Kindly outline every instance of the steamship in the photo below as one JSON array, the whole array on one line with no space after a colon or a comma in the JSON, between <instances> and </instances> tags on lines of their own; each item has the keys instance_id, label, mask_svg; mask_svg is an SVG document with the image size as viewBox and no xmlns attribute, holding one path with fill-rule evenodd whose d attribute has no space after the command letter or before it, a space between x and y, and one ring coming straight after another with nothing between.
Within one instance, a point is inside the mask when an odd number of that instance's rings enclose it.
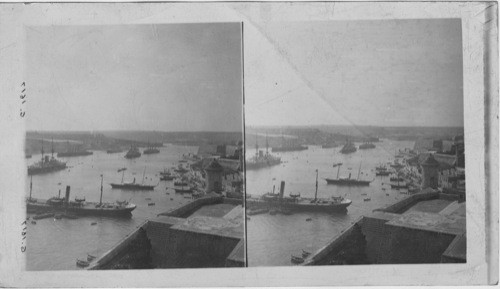
<instances>
[{"instance_id":1,"label":"steamship","mask_svg":"<svg viewBox=\"0 0 500 289\"><path fill-rule=\"evenodd\" d=\"M277 208L280 210L300 212L302 211L323 212L347 212L347 207L351 205L352 201L346 198L342 197L322 198L317 198L318 180L318 172L316 169L316 189L314 198L301 198L299 194L290 194L289 197L284 196L285 181L281 182L280 193L267 193L258 199L247 199L246 204L251 208Z\"/></svg>"},{"instance_id":2,"label":"steamship","mask_svg":"<svg viewBox=\"0 0 500 289\"><path fill-rule=\"evenodd\" d=\"M351 179L351 173L348 174L350 175L346 178L340 178L339 176L340 166L338 166L337 178L335 179L329 178L325 178L325 180L328 184L332 184L350 186L368 186L372 182L369 180L360 180L361 164L360 162L360 166L358 171L358 175L357 179Z\"/></svg>"},{"instance_id":3,"label":"steamship","mask_svg":"<svg viewBox=\"0 0 500 289\"><path fill-rule=\"evenodd\" d=\"M66 193L65 197L58 196L50 198L47 200L32 198L31 193L32 183L30 183L30 196L26 201L27 213L61 212L79 215L106 216L130 216L132 212L137 206L126 201L118 201L115 203L102 203L102 177L101 175L101 194L99 202L86 202L84 198L80 199L77 198L73 201L70 200L70 186L66 186Z\"/></svg>"},{"instance_id":4,"label":"steamship","mask_svg":"<svg viewBox=\"0 0 500 289\"><path fill-rule=\"evenodd\" d=\"M124 183L124 170L122 174L122 179L121 183L110 183L110 184L113 189L134 190L153 190L157 186L155 185L146 185L144 184L145 172L146 169L144 169L143 177L142 179L142 183L140 184L135 182L136 180L134 177L133 182Z\"/></svg>"}]
</instances>

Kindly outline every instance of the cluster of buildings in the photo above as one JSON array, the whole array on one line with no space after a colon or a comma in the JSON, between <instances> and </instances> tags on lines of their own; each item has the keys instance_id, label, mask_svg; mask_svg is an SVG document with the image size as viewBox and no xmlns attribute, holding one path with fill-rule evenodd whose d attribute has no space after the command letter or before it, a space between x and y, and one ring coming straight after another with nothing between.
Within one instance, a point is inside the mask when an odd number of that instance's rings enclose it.
<instances>
[{"instance_id":1,"label":"cluster of buildings","mask_svg":"<svg viewBox=\"0 0 500 289\"><path fill-rule=\"evenodd\" d=\"M463 155L463 137L456 137L448 150L442 150L442 142L428 142L429 147L425 149L419 145L423 143L416 144L415 149L419 152L407 160L407 165L418 171L420 179L420 191L406 198L388 206L374 210L371 214L363 216L344 230L342 234L335 237L322 248L306 259L305 265L371 264L407 264L430 263L466 263L466 218L465 179L464 164L459 161ZM454 157L451 163L447 156Z\"/></svg>"}]
</instances>

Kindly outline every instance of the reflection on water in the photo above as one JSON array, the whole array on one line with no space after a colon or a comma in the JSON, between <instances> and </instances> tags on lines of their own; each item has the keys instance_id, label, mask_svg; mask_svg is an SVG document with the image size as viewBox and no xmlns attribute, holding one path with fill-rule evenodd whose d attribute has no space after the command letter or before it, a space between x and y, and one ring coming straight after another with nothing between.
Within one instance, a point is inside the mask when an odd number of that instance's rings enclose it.
<instances>
[{"instance_id":1,"label":"reflection on water","mask_svg":"<svg viewBox=\"0 0 500 289\"><path fill-rule=\"evenodd\" d=\"M27 253L26 270L76 270L76 258L85 259L87 253L94 255L103 254L135 228L149 218L153 218L160 213L189 201L181 195L166 187L173 187L171 182L160 182L158 173L164 169L177 165L183 153L196 153L196 147L189 147L169 145L162 148L160 154L144 155L137 159L128 160L123 157L125 153L110 154L95 151L93 155L83 157L61 158L62 161L67 161L68 169L50 174L33 176L33 198L47 199L57 195L59 190L64 197L66 185L72 186L70 199L85 197L88 202L99 202L100 192L100 175L104 174L103 202L114 202L118 200L128 200L137 205L131 218L83 217L75 220L67 219L54 220L53 218L38 220L35 225L28 222ZM117 170L123 167L127 168L124 175L124 182L131 181L136 177L136 182L142 182L144 173L144 184L158 184L154 191L124 191L110 188L109 182L121 182L122 176ZM29 164L36 162L41 158L39 154L29 159ZM26 185L27 197L29 194L29 178ZM154 202L156 206L148 206L149 202ZM97 225L90 224L97 221Z\"/></svg>"},{"instance_id":2,"label":"reflection on water","mask_svg":"<svg viewBox=\"0 0 500 289\"><path fill-rule=\"evenodd\" d=\"M349 225L363 215L371 212L372 210L394 202L406 196L397 190L391 190L388 177L375 177L375 167L381 164L393 161L396 149L413 148L413 142L385 140L376 144L376 149L360 150L352 154L344 155L337 152L342 148L323 149L319 146L310 146L308 150L297 152L276 153L285 162L281 165L259 170L247 171L246 178L247 195L261 195L272 190L274 185L277 193L281 180L285 181L285 195L300 192L302 197L314 197L316 175L315 170L319 169L318 197L345 196L353 201L348 208L347 214L303 213L298 213L291 215L271 215L267 214L251 216L247 223L247 239L248 261L249 266L265 266L290 265L290 254L300 255L302 249L312 252L320 248ZM336 178L338 168L333 168L332 164L340 162L344 164L340 168L339 176L346 176L350 173L352 178L358 178L368 180L373 180L370 186L362 187L329 185L321 178L330 177ZM252 149L247 147L247 155L255 153ZM363 200L371 197L370 201Z\"/></svg>"}]
</instances>

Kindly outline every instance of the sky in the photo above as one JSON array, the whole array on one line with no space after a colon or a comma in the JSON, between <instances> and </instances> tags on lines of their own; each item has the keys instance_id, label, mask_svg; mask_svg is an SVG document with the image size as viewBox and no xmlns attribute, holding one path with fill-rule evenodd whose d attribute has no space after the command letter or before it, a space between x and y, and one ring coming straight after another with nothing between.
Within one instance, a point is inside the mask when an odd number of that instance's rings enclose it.
<instances>
[{"instance_id":1,"label":"sky","mask_svg":"<svg viewBox=\"0 0 500 289\"><path fill-rule=\"evenodd\" d=\"M243 86L242 77L242 36L240 23L214 23L208 24L117 25L113 26L41 26L26 28L26 80L29 96L26 130L68 130L72 131L119 130L198 131L242 131L242 117Z\"/></svg>"},{"instance_id":2,"label":"sky","mask_svg":"<svg viewBox=\"0 0 500 289\"><path fill-rule=\"evenodd\" d=\"M328 21L244 23L245 63L245 125L345 125L402 126L463 126L463 82L461 21L457 19L427 19L421 20Z\"/></svg>"}]
</instances>

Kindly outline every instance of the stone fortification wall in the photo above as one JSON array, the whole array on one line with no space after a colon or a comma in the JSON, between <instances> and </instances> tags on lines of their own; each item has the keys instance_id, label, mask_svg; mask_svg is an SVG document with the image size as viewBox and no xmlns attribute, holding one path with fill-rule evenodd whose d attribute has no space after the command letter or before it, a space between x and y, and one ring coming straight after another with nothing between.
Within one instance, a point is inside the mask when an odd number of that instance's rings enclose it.
<instances>
[{"instance_id":1,"label":"stone fortification wall","mask_svg":"<svg viewBox=\"0 0 500 289\"><path fill-rule=\"evenodd\" d=\"M362 235L361 228L359 224L360 220L358 220L346 229L339 235L330 240L326 245L314 253L306 259L303 265L324 265L347 264L367 264L368 261L365 255L365 248L366 242L364 236Z\"/></svg>"},{"instance_id":2,"label":"stone fortification wall","mask_svg":"<svg viewBox=\"0 0 500 289\"><path fill-rule=\"evenodd\" d=\"M419 230L402 227L396 227L390 226L389 233L385 241L387 245L383 247L387 250L379 253L378 263L389 264L407 263L411 264L426 263L439 263L441 260L441 256L455 237L455 235Z\"/></svg>"},{"instance_id":3,"label":"stone fortification wall","mask_svg":"<svg viewBox=\"0 0 500 289\"><path fill-rule=\"evenodd\" d=\"M236 247L240 239L227 237L213 234L206 234L197 232L180 230L169 230L165 250L161 254L166 257L157 265L161 268L199 268L222 267L226 267L226 259Z\"/></svg>"},{"instance_id":4,"label":"stone fortification wall","mask_svg":"<svg viewBox=\"0 0 500 289\"><path fill-rule=\"evenodd\" d=\"M189 203L160 214L158 215L165 216L169 216L182 218L186 218L201 207L207 205L220 203L223 201L223 197L219 195L215 194L211 194L194 200Z\"/></svg>"},{"instance_id":5,"label":"stone fortification wall","mask_svg":"<svg viewBox=\"0 0 500 289\"><path fill-rule=\"evenodd\" d=\"M434 199L439 198L439 191L428 190L428 191L411 195L404 199L391 205L373 210L376 211L380 211L393 213L400 214L404 212L409 208L415 204L421 201Z\"/></svg>"},{"instance_id":6,"label":"stone fortification wall","mask_svg":"<svg viewBox=\"0 0 500 289\"><path fill-rule=\"evenodd\" d=\"M136 229L126 236L121 240L111 249L105 253L99 258L88 268L89 270L108 269L112 268L113 264L117 264L117 261L120 259L130 251L131 246L144 236L145 231L147 227L147 222L145 222ZM147 245L143 249L148 250Z\"/></svg>"},{"instance_id":7,"label":"stone fortification wall","mask_svg":"<svg viewBox=\"0 0 500 289\"><path fill-rule=\"evenodd\" d=\"M421 230L404 227L391 226L386 224L387 220L379 218L365 217L361 223L363 233L367 239L366 254L370 263L379 264L398 264L439 263L441 260L441 256L456 235Z\"/></svg>"}]
</instances>

